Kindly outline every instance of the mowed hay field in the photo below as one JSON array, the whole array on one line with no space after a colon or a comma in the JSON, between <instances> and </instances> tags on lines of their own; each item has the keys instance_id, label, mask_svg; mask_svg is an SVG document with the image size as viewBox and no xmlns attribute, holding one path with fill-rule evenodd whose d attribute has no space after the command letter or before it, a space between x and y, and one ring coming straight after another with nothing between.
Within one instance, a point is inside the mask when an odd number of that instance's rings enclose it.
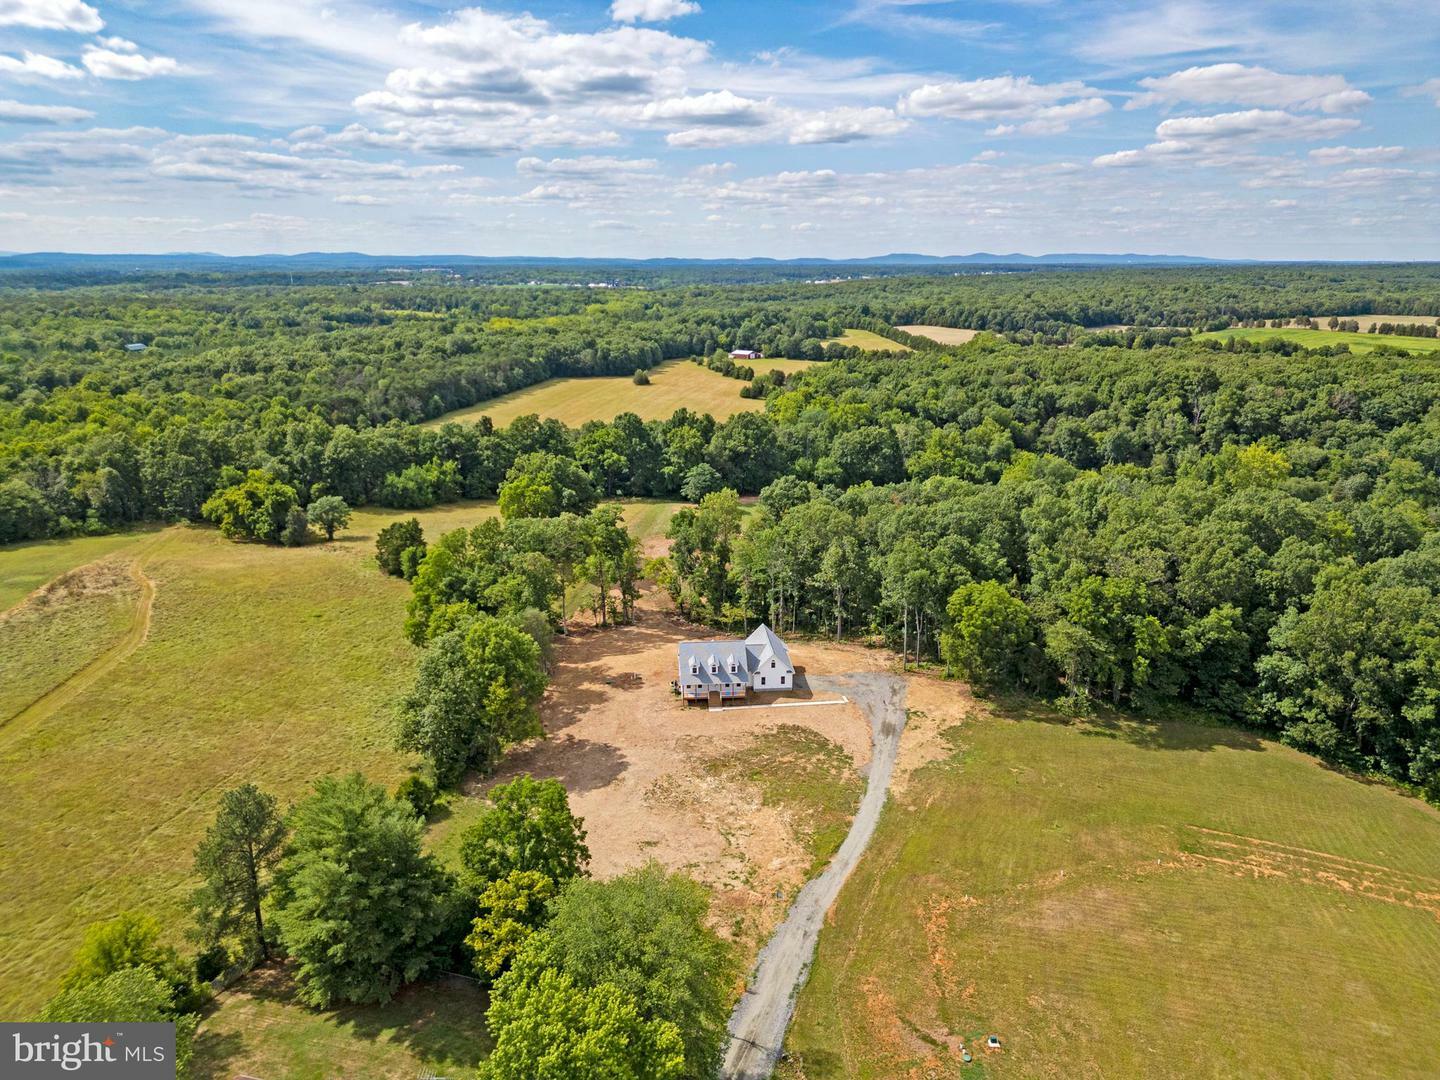
<instances>
[{"instance_id":1,"label":"mowed hay field","mask_svg":"<svg viewBox=\"0 0 1440 1080\"><path fill-rule=\"evenodd\" d=\"M643 420L668 419L677 409L686 408L724 420L739 412L763 410L764 400L740 397L744 382L721 375L688 360L670 360L648 370L650 384L636 386L631 375L552 379L430 421L426 426L435 427L448 422L470 423L488 415L497 426L504 426L519 416L534 413L576 427L593 420L608 421L625 412L634 412ZM774 369L795 372L814 366L815 362L784 359L743 361L758 374Z\"/></svg>"},{"instance_id":2,"label":"mowed hay field","mask_svg":"<svg viewBox=\"0 0 1440 1080\"><path fill-rule=\"evenodd\" d=\"M1440 1036L1440 813L1386 788L1339 775L1284 747L1228 729L1123 719L1068 723L1055 715L973 716L949 732L955 754L919 772L887 808L870 849L832 911L786 1044L793 1058L778 1075L788 1078L984 1075L989 1077L1434 1076ZM1003 1050L987 1055L980 1044L992 1032L1003 1040ZM961 1040L978 1061L960 1071Z\"/></svg>"},{"instance_id":3,"label":"mowed hay field","mask_svg":"<svg viewBox=\"0 0 1440 1080\"><path fill-rule=\"evenodd\" d=\"M1277 338L1293 341L1307 348L1315 348L1345 343L1353 353L1370 352L1379 344L1416 352L1440 352L1440 339L1412 337L1400 335L1298 328L1236 328L1197 335L1198 337L1222 340L1232 337L1238 340L1260 341Z\"/></svg>"},{"instance_id":4,"label":"mowed hay field","mask_svg":"<svg viewBox=\"0 0 1440 1080\"><path fill-rule=\"evenodd\" d=\"M865 350L878 351L911 352L911 347L889 339L870 331L855 329L846 329L839 337L824 339L823 344L837 344L851 346Z\"/></svg>"},{"instance_id":5,"label":"mowed hay field","mask_svg":"<svg viewBox=\"0 0 1440 1080\"><path fill-rule=\"evenodd\" d=\"M896 329L919 336L924 336L942 344L951 345L957 345L966 343L974 338L980 331L969 329L917 324L897 326Z\"/></svg>"},{"instance_id":6,"label":"mowed hay field","mask_svg":"<svg viewBox=\"0 0 1440 1080\"><path fill-rule=\"evenodd\" d=\"M0 1016L27 1016L54 991L87 924L141 907L163 918L178 945L188 921L192 852L225 789L251 780L289 803L305 795L317 777L359 769L376 781L393 786L412 764L390 744L392 704L409 685L417 653L401 633L409 585L380 573L373 563L374 535L385 523L413 515L394 510L361 510L335 543L293 549L228 542L213 529L188 525L112 539L98 564L89 539L0 549L0 588L27 591L36 574L73 571L74 577L0 617L0 661L6 686L0 700L0 924ZM416 512L430 538L495 514L494 504L474 502ZM674 504L643 502L626 507L634 528L644 536L663 530ZM148 620L140 604L149 584Z\"/></svg>"}]
</instances>

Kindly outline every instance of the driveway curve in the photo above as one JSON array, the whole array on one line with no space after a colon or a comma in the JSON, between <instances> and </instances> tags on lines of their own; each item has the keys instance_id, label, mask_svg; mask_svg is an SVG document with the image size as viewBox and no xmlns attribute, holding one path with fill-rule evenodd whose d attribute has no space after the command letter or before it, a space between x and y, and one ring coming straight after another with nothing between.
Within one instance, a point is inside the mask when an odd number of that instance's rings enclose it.
<instances>
[{"instance_id":1,"label":"driveway curve","mask_svg":"<svg viewBox=\"0 0 1440 1080\"><path fill-rule=\"evenodd\" d=\"M801 889L783 921L761 951L754 972L729 1021L730 1038L721 1074L727 1080L768 1080L778 1062L798 992L805 983L825 916L871 839L886 799L905 721L906 682L898 676L879 674L856 674L815 681L813 685L840 688L869 717L872 733L872 753L865 792L846 838L825 870Z\"/></svg>"}]
</instances>

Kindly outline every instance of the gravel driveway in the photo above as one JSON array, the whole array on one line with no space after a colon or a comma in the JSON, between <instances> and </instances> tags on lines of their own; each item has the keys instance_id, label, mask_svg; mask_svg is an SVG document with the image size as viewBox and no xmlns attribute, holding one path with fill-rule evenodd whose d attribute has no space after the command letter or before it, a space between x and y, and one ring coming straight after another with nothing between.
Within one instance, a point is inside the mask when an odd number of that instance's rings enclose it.
<instances>
[{"instance_id":1,"label":"gravel driveway","mask_svg":"<svg viewBox=\"0 0 1440 1080\"><path fill-rule=\"evenodd\" d=\"M827 868L801 889L785 918L761 952L754 973L729 1022L730 1039L721 1075L729 1080L768 1080L778 1060L797 995L807 976L825 916L867 846L884 805L905 722L905 681L896 675L856 674L815 680L815 688L836 689L848 695L870 719L873 749L865 792L848 834Z\"/></svg>"}]
</instances>

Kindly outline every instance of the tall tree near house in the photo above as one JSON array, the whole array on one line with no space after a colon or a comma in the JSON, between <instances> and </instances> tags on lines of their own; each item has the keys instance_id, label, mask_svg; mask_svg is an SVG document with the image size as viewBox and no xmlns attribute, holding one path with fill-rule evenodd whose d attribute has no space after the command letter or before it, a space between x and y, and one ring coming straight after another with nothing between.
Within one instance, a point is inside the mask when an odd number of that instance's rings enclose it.
<instances>
[{"instance_id":1,"label":"tall tree near house","mask_svg":"<svg viewBox=\"0 0 1440 1080\"><path fill-rule=\"evenodd\" d=\"M508 743L540 733L535 707L546 685L539 646L533 637L502 619L483 613L466 611L455 626L432 641L420 661L413 688L402 701L397 712L397 746L426 756L441 786L457 783L467 766L490 769Z\"/></svg>"},{"instance_id":2,"label":"tall tree near house","mask_svg":"<svg viewBox=\"0 0 1440 1080\"><path fill-rule=\"evenodd\" d=\"M322 1008L341 1003L384 1003L404 984L418 977L434 958L442 928L440 904L449 884L444 873L422 849L422 823L411 807L392 798L387 791L357 773L345 778L328 777L315 783L315 794L292 811L293 839L280 868L275 891L275 920L286 951L295 962L300 999Z\"/></svg>"},{"instance_id":3,"label":"tall tree near house","mask_svg":"<svg viewBox=\"0 0 1440 1080\"><path fill-rule=\"evenodd\" d=\"M248 783L223 793L216 818L195 850L195 870L204 883L192 899L200 938L211 945L234 932L246 938L254 954L264 961L270 954L261 907L270 889L271 878L283 852L287 831L274 797Z\"/></svg>"},{"instance_id":4,"label":"tall tree near house","mask_svg":"<svg viewBox=\"0 0 1440 1080\"><path fill-rule=\"evenodd\" d=\"M612 588L618 590L622 616L627 622L632 615L634 602L638 595L638 582L640 573L638 544L625 527L621 507L612 504L595 508L584 521L582 526L587 554L581 566L582 573L596 591L594 606L597 621L602 625L608 624Z\"/></svg>"}]
</instances>

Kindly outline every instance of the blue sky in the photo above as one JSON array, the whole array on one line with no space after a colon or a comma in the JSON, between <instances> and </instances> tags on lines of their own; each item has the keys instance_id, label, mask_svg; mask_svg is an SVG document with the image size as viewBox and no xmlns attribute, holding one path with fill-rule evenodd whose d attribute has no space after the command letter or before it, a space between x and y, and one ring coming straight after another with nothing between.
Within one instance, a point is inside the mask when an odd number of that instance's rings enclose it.
<instances>
[{"instance_id":1,"label":"blue sky","mask_svg":"<svg viewBox=\"0 0 1440 1080\"><path fill-rule=\"evenodd\" d=\"M1440 19L1435 0L1297 0L1241 4L1191 0L1013 0L1009 2L649 0L461 6L376 0L0 0L0 250L440 253L626 256L860 256L892 252L1167 252L1229 257L1363 259L1440 257Z\"/></svg>"}]
</instances>

